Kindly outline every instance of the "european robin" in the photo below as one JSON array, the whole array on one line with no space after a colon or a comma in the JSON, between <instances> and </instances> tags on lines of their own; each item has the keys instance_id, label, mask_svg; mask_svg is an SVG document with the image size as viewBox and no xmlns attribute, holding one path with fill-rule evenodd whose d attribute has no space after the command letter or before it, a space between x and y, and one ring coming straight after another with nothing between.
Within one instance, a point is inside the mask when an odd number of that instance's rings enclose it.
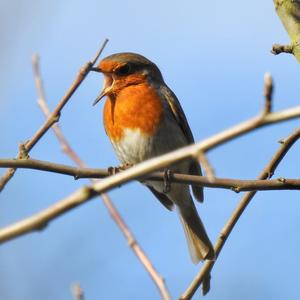
<instances>
[{"instance_id":1,"label":"european robin","mask_svg":"<svg viewBox=\"0 0 300 300\"><path fill-rule=\"evenodd\" d=\"M93 104L97 104L105 95L107 99L105 103L103 116L105 130L119 159L122 164L134 165L143 161L166 153L195 142L183 110L176 96L166 84L158 67L152 62L141 55L133 53L117 53L104 58L94 70L104 74L104 88ZM206 259L214 259L214 251L195 206L188 185L173 183L169 191L165 190L163 182L146 181L145 184L164 206L170 210L175 206L179 214L187 240L193 263ZM170 166L170 170L174 172L201 175L201 169L199 163L193 159ZM203 202L203 188L198 186L192 186L193 194L198 201Z\"/></svg>"}]
</instances>

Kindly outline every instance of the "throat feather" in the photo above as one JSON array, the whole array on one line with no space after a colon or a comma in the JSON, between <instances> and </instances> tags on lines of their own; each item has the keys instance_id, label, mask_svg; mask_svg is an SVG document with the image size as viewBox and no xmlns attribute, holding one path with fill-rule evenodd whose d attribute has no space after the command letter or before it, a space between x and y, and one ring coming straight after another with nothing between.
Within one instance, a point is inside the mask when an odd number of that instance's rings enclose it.
<instances>
[{"instance_id":1,"label":"throat feather","mask_svg":"<svg viewBox=\"0 0 300 300\"><path fill-rule=\"evenodd\" d=\"M143 134L150 135L154 135L163 117L163 108L162 103L156 91L152 87L145 83L142 84L129 86L119 91L115 98L109 97L106 101L104 109L104 123L106 131L111 140L120 140L124 134L124 129L132 129L130 130L139 129Z\"/></svg>"}]
</instances>

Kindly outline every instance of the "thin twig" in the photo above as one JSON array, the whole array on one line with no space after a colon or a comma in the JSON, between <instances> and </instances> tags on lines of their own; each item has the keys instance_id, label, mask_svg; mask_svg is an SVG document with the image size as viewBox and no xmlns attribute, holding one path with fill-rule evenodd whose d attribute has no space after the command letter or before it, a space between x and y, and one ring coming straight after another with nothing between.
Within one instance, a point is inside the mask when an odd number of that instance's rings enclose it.
<instances>
[{"instance_id":1,"label":"thin twig","mask_svg":"<svg viewBox=\"0 0 300 300\"><path fill-rule=\"evenodd\" d=\"M109 213L114 221L120 229L127 241L129 246L133 251L139 260L143 265L160 292L162 299L167 300L171 300L167 287L163 278L157 271L137 241L132 232L116 208L113 204L111 199L106 193L102 193L101 197ZM41 74L40 75L39 59L37 55L35 55L32 61L37 92L38 94L38 104L46 117L48 117L50 112L46 102L46 100ZM86 165L76 153L71 146L65 137L58 124L53 124L52 128L61 146L63 152L68 156L81 168L86 168ZM76 178L76 174L74 177Z\"/></svg>"},{"instance_id":2,"label":"thin twig","mask_svg":"<svg viewBox=\"0 0 300 300\"><path fill-rule=\"evenodd\" d=\"M204 153L231 140L252 131L263 127L269 125L300 117L300 106L296 106L291 108L276 112L272 112L266 115L260 113L259 115L218 133L205 140L205 145L203 145L202 150Z\"/></svg>"},{"instance_id":3,"label":"thin twig","mask_svg":"<svg viewBox=\"0 0 300 300\"><path fill-rule=\"evenodd\" d=\"M246 208L249 203L256 193L256 191L252 191L245 194L242 198L235 210L226 224L223 228L216 243L214 248L217 258L227 239L234 227L240 217ZM261 180L266 179L271 177L275 170L278 165L292 146L300 137L300 128L298 128L286 139L275 154L271 160L265 167L261 173L257 178ZM210 273L216 261L216 260L212 261L206 261L200 271L194 279L188 288L180 298L182 300L187 300L191 298L206 277L208 273Z\"/></svg>"},{"instance_id":4,"label":"thin twig","mask_svg":"<svg viewBox=\"0 0 300 300\"><path fill-rule=\"evenodd\" d=\"M48 118L51 113L45 99L46 99L45 91L40 71L39 62L39 57L36 53L32 58L32 62L34 75L35 84L37 92L38 97L37 102L39 106L46 118ZM61 150L75 162L80 168L84 168L86 167L84 163L76 154L69 143L64 136L62 132L58 123L56 123L52 125L52 129L58 140L61 147Z\"/></svg>"},{"instance_id":5,"label":"thin twig","mask_svg":"<svg viewBox=\"0 0 300 300\"><path fill-rule=\"evenodd\" d=\"M271 180L246 180L223 178L214 177L213 181L207 176L198 176L186 174L172 173L169 178L169 182L197 185L210 188L216 188L229 189L235 192L256 191L281 190L300 190L300 179L286 178L279 178ZM51 172L72 176L76 179L83 178L104 178L110 175L107 169L86 168L81 168L32 159L0 159L0 168L5 168L9 167L14 168L30 169ZM137 179L144 180L159 181L163 181L165 176L165 172L155 172Z\"/></svg>"},{"instance_id":6,"label":"thin twig","mask_svg":"<svg viewBox=\"0 0 300 300\"><path fill-rule=\"evenodd\" d=\"M40 139L49 129L49 128L59 120L60 114L61 111L71 97L80 85L92 68L101 54L108 41L107 38L97 52L93 59L87 63L80 69L79 73L74 81L71 86L44 123L36 132L31 139L24 143L24 151L29 152L36 144ZM16 170L12 169L8 169L5 173L0 180L0 193L5 186L14 174ZM20 153L18 153L17 157L20 158Z\"/></svg>"}]
</instances>

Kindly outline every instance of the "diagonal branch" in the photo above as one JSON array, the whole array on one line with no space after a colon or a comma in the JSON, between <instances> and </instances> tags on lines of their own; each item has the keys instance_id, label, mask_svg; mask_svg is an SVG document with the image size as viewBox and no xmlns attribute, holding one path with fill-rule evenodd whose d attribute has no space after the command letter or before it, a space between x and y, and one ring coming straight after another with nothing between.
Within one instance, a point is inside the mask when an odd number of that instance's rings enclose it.
<instances>
[{"instance_id":1,"label":"diagonal branch","mask_svg":"<svg viewBox=\"0 0 300 300\"><path fill-rule=\"evenodd\" d=\"M267 114L261 114L234 126L223 131L205 140L205 146L203 143L202 151L206 152L231 140L238 137L257 129L261 128L265 126L297 118L300 116L300 106L296 106L291 108L276 112L272 112Z\"/></svg>"},{"instance_id":2,"label":"diagonal branch","mask_svg":"<svg viewBox=\"0 0 300 300\"><path fill-rule=\"evenodd\" d=\"M88 62L80 69L79 73L74 81L71 86L52 112L44 123L36 132L32 137L32 138L22 145L23 150L18 153L17 157L20 158L25 154L28 154L30 151L36 144L40 139L49 129L52 125L58 122L60 115L61 111L91 70L94 65L101 54L106 45L108 41L107 38L92 60ZM0 193L5 186L15 173L16 169L8 169L5 173L0 180Z\"/></svg>"},{"instance_id":3,"label":"diagonal branch","mask_svg":"<svg viewBox=\"0 0 300 300\"><path fill-rule=\"evenodd\" d=\"M245 194L238 205L230 218L222 230L216 243L214 248L217 258L221 251L227 239L234 227L240 217L256 193L256 191L252 191ZM271 160L265 167L261 173L258 177L258 179L267 179L271 177L275 170L278 165L292 146L300 137L300 128L297 128L288 138L284 140L282 144ZM206 261L202 268L192 282L188 288L180 298L181 300L185 300L190 299L194 294L203 281L211 271L217 259L214 261Z\"/></svg>"},{"instance_id":4,"label":"diagonal branch","mask_svg":"<svg viewBox=\"0 0 300 300\"><path fill-rule=\"evenodd\" d=\"M162 299L166 300L170 300L170 296L166 285L163 277L158 273L153 265L137 241L132 232L112 202L110 198L107 194L103 193L101 195L104 204L112 218L116 224L120 229L127 241L130 247L139 260L143 265L160 292ZM51 114L47 105L46 100L41 74L40 75L39 59L37 55L34 55L32 61L34 70L34 74L36 86L38 97L38 103L42 111L47 118ZM81 168L86 168L86 165L76 153L71 146L65 137L58 124L53 124L52 128L61 146L63 152L68 156ZM93 179L90 180L93 182Z\"/></svg>"}]
</instances>

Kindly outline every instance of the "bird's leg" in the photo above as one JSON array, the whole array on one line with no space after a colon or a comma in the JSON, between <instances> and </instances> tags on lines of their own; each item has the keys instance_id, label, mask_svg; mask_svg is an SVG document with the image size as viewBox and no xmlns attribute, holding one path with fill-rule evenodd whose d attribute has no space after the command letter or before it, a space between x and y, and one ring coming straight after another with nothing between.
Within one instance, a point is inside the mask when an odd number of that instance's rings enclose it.
<instances>
[{"instance_id":1,"label":"bird's leg","mask_svg":"<svg viewBox=\"0 0 300 300\"><path fill-rule=\"evenodd\" d=\"M107 168L108 174L110 176L117 174L120 170L119 171L119 167L113 167L111 166Z\"/></svg>"},{"instance_id":2,"label":"bird's leg","mask_svg":"<svg viewBox=\"0 0 300 300\"><path fill-rule=\"evenodd\" d=\"M108 171L109 176L115 175L116 174L131 167L132 165L133 164L123 163L116 167L108 167L107 171Z\"/></svg>"},{"instance_id":3,"label":"bird's leg","mask_svg":"<svg viewBox=\"0 0 300 300\"><path fill-rule=\"evenodd\" d=\"M170 181L172 173L170 169L165 169L164 172L164 176L163 180L164 184L163 192L166 194L170 192L171 188L171 183Z\"/></svg>"}]
</instances>

